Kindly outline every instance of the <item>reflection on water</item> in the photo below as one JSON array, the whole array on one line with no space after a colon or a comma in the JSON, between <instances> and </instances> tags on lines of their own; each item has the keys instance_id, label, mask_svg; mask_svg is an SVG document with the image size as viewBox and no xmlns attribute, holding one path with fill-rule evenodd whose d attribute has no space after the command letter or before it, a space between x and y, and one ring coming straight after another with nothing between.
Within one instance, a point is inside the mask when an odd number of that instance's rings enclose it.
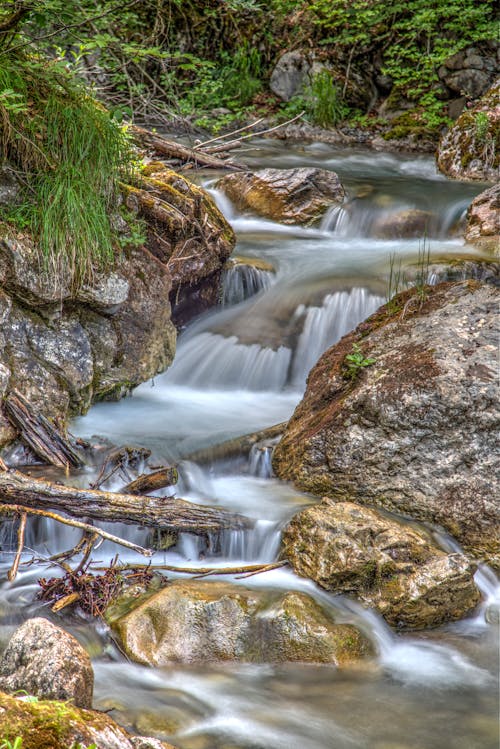
<instances>
[{"instance_id":1,"label":"reflection on water","mask_svg":"<svg viewBox=\"0 0 500 749\"><path fill-rule=\"evenodd\" d=\"M136 389L133 396L119 403L100 403L85 417L75 420L72 430L85 437L98 433L117 443L133 442L153 448L155 459L179 461L180 482L175 491L190 500L229 507L254 519L256 528L202 539L182 533L176 548L155 554L156 562L195 567L203 554L205 564L218 565L273 561L279 553L280 528L294 513L314 500L271 477L270 444L257 445L249 456L202 467L184 459L196 450L287 420L300 399L308 371L323 351L384 302L391 253L396 253L404 264L415 263L421 240L386 240L373 237L375 222L405 209L429 211L431 254L443 259L464 251L454 232L467 205L483 186L450 182L436 172L431 158L419 156L410 158L355 150L346 152L319 143L295 148L271 141L256 141L244 154L250 166L317 166L337 170L348 191L346 205L330 210L319 227L286 227L254 216L238 214L216 189L213 194L239 234L236 254L267 261L276 271L239 270L226 280L225 306L202 317L180 337L176 361L169 371ZM151 669L126 662L105 631L73 618L64 620L94 655L96 679L95 703L133 731L169 740L183 749L498 749L496 684L499 595L498 579L484 566L475 575L485 601L470 619L431 632L396 636L376 614L343 597L336 597L282 568L238 583L267 589L301 590L311 595L338 620L355 623L370 637L378 655L354 669L297 665L207 665ZM5 640L19 620L44 610L34 599L38 569L34 567L0 589L0 640ZM42 557L74 545L76 538L69 529L55 529L51 522L29 522L28 541ZM15 550L15 527L4 526L0 564L5 572ZM123 526L115 531L142 543L147 531ZM107 542L99 551L100 560L109 559L118 550ZM77 478L83 486L92 477L84 473ZM121 559L133 560L133 554L120 550ZM480 255L467 247L468 258ZM443 546L454 541L440 537Z\"/></svg>"}]
</instances>

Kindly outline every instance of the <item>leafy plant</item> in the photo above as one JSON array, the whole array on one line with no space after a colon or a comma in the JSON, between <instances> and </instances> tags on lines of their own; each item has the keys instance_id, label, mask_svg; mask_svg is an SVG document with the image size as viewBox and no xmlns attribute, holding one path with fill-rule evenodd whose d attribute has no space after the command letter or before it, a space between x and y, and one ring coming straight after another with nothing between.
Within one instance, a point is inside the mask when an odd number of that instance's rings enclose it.
<instances>
[{"instance_id":1,"label":"leafy plant","mask_svg":"<svg viewBox=\"0 0 500 749\"><path fill-rule=\"evenodd\" d=\"M311 82L306 100L310 99L310 104L309 109L312 121L321 127L325 128L336 125L347 113L348 109L342 100L340 92L338 88L335 84L331 73L327 70L322 70L314 75Z\"/></svg>"},{"instance_id":2,"label":"leafy plant","mask_svg":"<svg viewBox=\"0 0 500 749\"><path fill-rule=\"evenodd\" d=\"M19 735L12 741L6 738L0 740L0 749L22 749L23 739Z\"/></svg>"},{"instance_id":3,"label":"leafy plant","mask_svg":"<svg viewBox=\"0 0 500 749\"><path fill-rule=\"evenodd\" d=\"M363 354L359 345L353 342L351 353L347 354L344 359L344 378L354 380L361 370L372 365L377 361L373 358L366 358Z\"/></svg>"}]
</instances>

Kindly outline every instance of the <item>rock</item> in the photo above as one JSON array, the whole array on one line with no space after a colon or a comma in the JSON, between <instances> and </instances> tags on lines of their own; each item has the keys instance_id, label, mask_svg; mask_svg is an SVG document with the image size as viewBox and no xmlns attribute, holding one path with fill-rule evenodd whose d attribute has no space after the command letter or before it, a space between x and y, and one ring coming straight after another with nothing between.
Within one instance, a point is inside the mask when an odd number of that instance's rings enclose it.
<instances>
[{"instance_id":1,"label":"rock","mask_svg":"<svg viewBox=\"0 0 500 749\"><path fill-rule=\"evenodd\" d=\"M146 247L165 265L172 278L170 297L174 321L181 327L194 317L217 303L222 268L231 253L235 243L234 232L217 207L210 195L160 162L152 162L143 169L140 187L126 187L126 206L148 222Z\"/></svg>"},{"instance_id":2,"label":"rock","mask_svg":"<svg viewBox=\"0 0 500 749\"><path fill-rule=\"evenodd\" d=\"M470 47L455 54L448 58L438 70L438 75L441 81L455 94L465 94L468 98L476 99L483 95L492 83L496 68L495 51L486 45L480 49L476 47Z\"/></svg>"},{"instance_id":3,"label":"rock","mask_svg":"<svg viewBox=\"0 0 500 749\"><path fill-rule=\"evenodd\" d=\"M89 655L73 636L44 618L35 618L27 621L14 632L0 660L0 689L9 692L23 690L42 699L72 701L75 706L86 708L91 707L94 677Z\"/></svg>"},{"instance_id":4,"label":"rock","mask_svg":"<svg viewBox=\"0 0 500 749\"><path fill-rule=\"evenodd\" d=\"M440 142L437 153L437 165L443 173L455 179L470 180L497 181L500 162L500 78L496 81L474 108L464 111L455 123L443 137Z\"/></svg>"},{"instance_id":5,"label":"rock","mask_svg":"<svg viewBox=\"0 0 500 749\"><path fill-rule=\"evenodd\" d=\"M408 209L392 213L383 215L376 220L372 230L374 236L385 239L414 238L427 236L432 233L436 225L436 217L430 212L417 209Z\"/></svg>"},{"instance_id":6,"label":"rock","mask_svg":"<svg viewBox=\"0 0 500 749\"><path fill-rule=\"evenodd\" d=\"M32 243L23 238L0 240L0 362L5 376L0 378L0 398L14 386L49 419L65 419L68 415L85 412L94 400L120 397L136 385L165 369L174 357L176 333L171 318L168 298L171 288L171 278L167 268L144 248L132 248L119 260L115 271L108 279L98 278L96 287L86 287L77 293L61 287L57 281L40 274ZM4 416L0 416L0 447L15 436Z\"/></svg>"},{"instance_id":7,"label":"rock","mask_svg":"<svg viewBox=\"0 0 500 749\"><path fill-rule=\"evenodd\" d=\"M266 169L251 173L236 173L225 176L217 182L217 187L224 192L239 210L249 210L267 218L286 224L309 224L317 221L330 206L342 203L345 196L344 189L336 173L326 170L310 167L284 170L280 169Z\"/></svg>"},{"instance_id":8,"label":"rock","mask_svg":"<svg viewBox=\"0 0 500 749\"><path fill-rule=\"evenodd\" d=\"M16 697L0 692L0 714L1 738L7 737L13 741L17 736L22 737L22 749L67 749L71 747L86 747L92 745L102 749L175 749L170 745L153 738L131 736L105 713L79 708L67 702L34 700Z\"/></svg>"},{"instance_id":9,"label":"rock","mask_svg":"<svg viewBox=\"0 0 500 749\"><path fill-rule=\"evenodd\" d=\"M302 92L304 88L310 81L310 75L312 62L306 54L298 50L286 52L280 57L272 72L270 79L270 87L272 92L284 101L288 101L295 95Z\"/></svg>"},{"instance_id":10,"label":"rock","mask_svg":"<svg viewBox=\"0 0 500 749\"><path fill-rule=\"evenodd\" d=\"M465 233L465 240L484 249L493 251L498 253L500 246L500 183L497 184L486 190L476 197L469 208L467 214L467 221Z\"/></svg>"},{"instance_id":11,"label":"rock","mask_svg":"<svg viewBox=\"0 0 500 749\"><path fill-rule=\"evenodd\" d=\"M70 415L84 413L96 400L120 398L136 386L167 368L173 359L176 335L170 300L175 299L176 322L182 323L197 312L217 304L222 270L234 244L234 234L211 198L202 190L155 161L146 167L140 188L124 188L129 209L137 211L147 224L145 246L135 244L127 234L128 226L118 213L112 218L129 245L117 260L113 272L96 274L93 283L78 289L73 288L70 276L42 273L37 247L29 237L0 224L0 399L14 386L50 419L65 419ZM0 409L0 448L15 438L15 433Z\"/></svg>"},{"instance_id":12,"label":"rock","mask_svg":"<svg viewBox=\"0 0 500 749\"><path fill-rule=\"evenodd\" d=\"M234 660L244 662L276 662L299 661L341 664L358 659L371 649L362 635L351 625L337 624L306 594L293 592L283 593L249 589L223 582L175 581L146 600L138 603L131 601L132 610L121 616L122 606L119 602L115 611L111 608L106 617L118 634L127 655L138 662L158 666L174 662L202 662Z\"/></svg>"},{"instance_id":13,"label":"rock","mask_svg":"<svg viewBox=\"0 0 500 749\"><path fill-rule=\"evenodd\" d=\"M326 498L321 505L306 508L295 516L286 528L283 535L283 553L298 574L311 578L323 587L336 593L354 594L364 603L377 609L391 625L399 627L422 628L461 618L478 603L480 596L473 580L474 569L463 554L447 554L432 545L423 533L405 526L375 511L350 502L336 502Z\"/></svg>"},{"instance_id":14,"label":"rock","mask_svg":"<svg viewBox=\"0 0 500 749\"><path fill-rule=\"evenodd\" d=\"M273 467L277 477L293 480L300 489L322 496L377 506L414 518L441 524L472 554L500 567L499 506L498 434L500 423L496 382L496 362L499 291L491 284L469 281L423 288L423 296L411 289L382 308L326 352L309 374L306 392L273 455ZM354 352L353 345L359 345L362 359L375 359L375 363L355 370L353 379L347 376L345 356Z\"/></svg>"}]
</instances>

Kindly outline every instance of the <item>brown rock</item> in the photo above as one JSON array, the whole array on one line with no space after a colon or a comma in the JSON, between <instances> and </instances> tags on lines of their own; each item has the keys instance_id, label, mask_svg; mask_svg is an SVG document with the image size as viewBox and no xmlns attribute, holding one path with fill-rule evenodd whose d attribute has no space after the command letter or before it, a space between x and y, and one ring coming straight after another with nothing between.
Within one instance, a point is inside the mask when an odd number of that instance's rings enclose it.
<instances>
[{"instance_id":1,"label":"brown rock","mask_svg":"<svg viewBox=\"0 0 500 749\"><path fill-rule=\"evenodd\" d=\"M310 224L319 219L330 206L341 203L345 195L344 189L335 173L330 171L311 167L285 170L281 169L267 169L252 173L236 173L225 176L216 184L240 210L249 210L263 216L285 224Z\"/></svg>"},{"instance_id":2,"label":"brown rock","mask_svg":"<svg viewBox=\"0 0 500 749\"><path fill-rule=\"evenodd\" d=\"M424 237L432 233L436 223L436 217L431 213L427 211L416 209L409 209L390 214L384 215L377 219L373 227L373 232L374 236L385 239L411 238Z\"/></svg>"},{"instance_id":3,"label":"brown rock","mask_svg":"<svg viewBox=\"0 0 500 749\"><path fill-rule=\"evenodd\" d=\"M499 183L481 193L475 198L468 210L467 215L467 223L465 233L465 240L482 248L488 250L498 253L500 248L500 183Z\"/></svg>"},{"instance_id":4,"label":"brown rock","mask_svg":"<svg viewBox=\"0 0 500 749\"><path fill-rule=\"evenodd\" d=\"M461 618L479 602L479 592L473 582L473 569L466 557L460 554L447 554L435 547L423 533L408 527L375 511L353 503L325 499L321 505L306 508L295 516L286 528L283 535L284 554L298 574L311 578L323 587L336 593L354 594L363 602L378 609L389 623L399 627L422 628Z\"/></svg>"},{"instance_id":5,"label":"brown rock","mask_svg":"<svg viewBox=\"0 0 500 749\"><path fill-rule=\"evenodd\" d=\"M273 468L280 478L293 480L299 488L317 494L381 507L404 515L441 524L463 544L467 551L500 566L499 507L498 433L500 424L496 370L499 291L491 284L470 281L424 288L421 294L409 290L391 302L391 308L384 307L327 351L310 372L306 392L274 453ZM371 366L359 367L353 378L347 377L345 356L353 353L353 344L359 345L362 358L376 360Z\"/></svg>"},{"instance_id":6,"label":"brown rock","mask_svg":"<svg viewBox=\"0 0 500 749\"><path fill-rule=\"evenodd\" d=\"M35 618L27 621L14 632L0 661L0 689L11 692L23 690L42 699L71 700L77 707L91 708L94 677L89 655L73 636L43 618Z\"/></svg>"}]
</instances>

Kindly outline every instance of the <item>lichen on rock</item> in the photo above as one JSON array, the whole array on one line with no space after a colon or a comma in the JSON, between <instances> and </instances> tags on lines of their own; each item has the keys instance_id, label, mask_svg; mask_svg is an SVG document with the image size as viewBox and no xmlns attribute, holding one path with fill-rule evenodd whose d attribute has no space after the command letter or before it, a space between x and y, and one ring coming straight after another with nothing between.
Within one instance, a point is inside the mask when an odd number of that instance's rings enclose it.
<instances>
[{"instance_id":1,"label":"lichen on rock","mask_svg":"<svg viewBox=\"0 0 500 749\"><path fill-rule=\"evenodd\" d=\"M274 453L273 466L278 477L292 480L302 489L323 496L384 508L404 515L441 524L474 556L500 567L498 463L500 419L496 378L499 291L492 285L472 280L405 292L328 350L320 359L309 375L306 392ZM345 357L352 352L355 343L365 358L375 359L374 365L362 369L354 379L345 378Z\"/></svg>"}]
</instances>

